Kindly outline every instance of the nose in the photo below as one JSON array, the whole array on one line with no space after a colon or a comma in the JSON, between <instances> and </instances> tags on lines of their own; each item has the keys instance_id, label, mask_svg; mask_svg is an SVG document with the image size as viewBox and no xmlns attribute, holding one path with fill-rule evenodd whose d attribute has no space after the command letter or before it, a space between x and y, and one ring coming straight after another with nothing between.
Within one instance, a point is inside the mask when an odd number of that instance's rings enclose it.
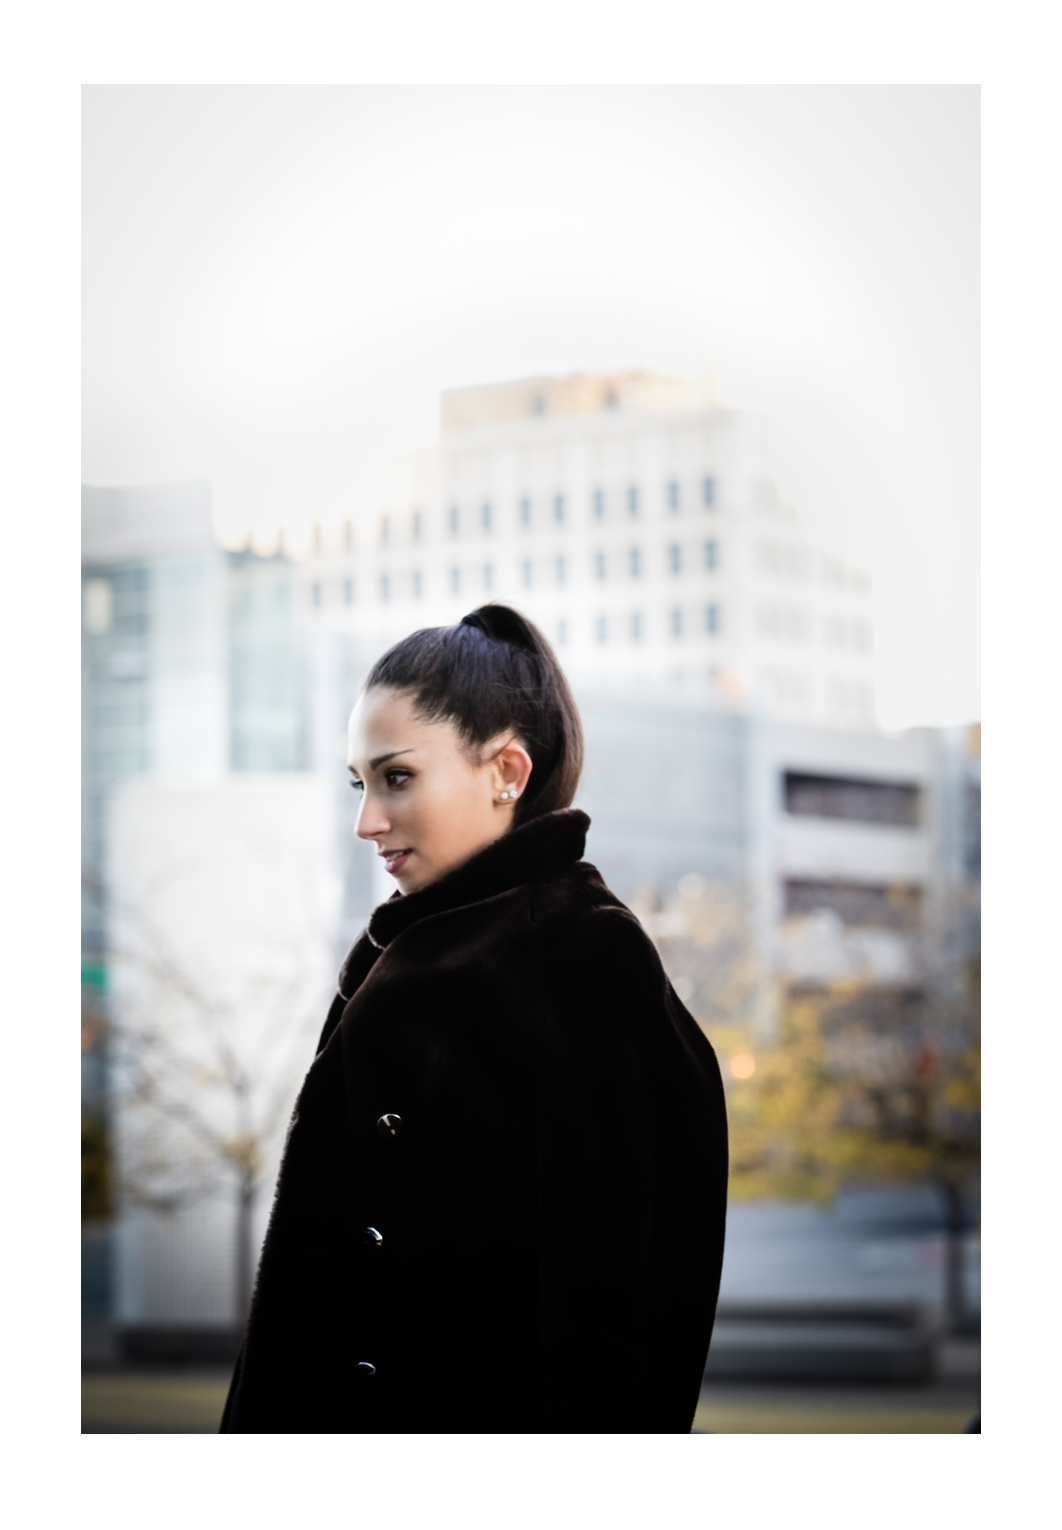
<instances>
[{"instance_id":1,"label":"nose","mask_svg":"<svg viewBox=\"0 0 1062 1530\"><path fill-rule=\"evenodd\" d=\"M390 831L390 823L382 810L382 806L376 794L366 789L363 794L358 814L355 831L357 836L364 840L375 840Z\"/></svg>"}]
</instances>

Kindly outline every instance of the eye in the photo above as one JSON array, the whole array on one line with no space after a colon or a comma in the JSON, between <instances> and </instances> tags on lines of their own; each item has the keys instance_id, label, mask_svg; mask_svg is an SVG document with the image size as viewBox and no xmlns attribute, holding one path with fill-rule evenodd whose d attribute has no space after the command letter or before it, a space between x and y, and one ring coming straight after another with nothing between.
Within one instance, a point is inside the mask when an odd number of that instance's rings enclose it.
<instances>
[{"instance_id":1,"label":"eye","mask_svg":"<svg viewBox=\"0 0 1062 1530\"><path fill-rule=\"evenodd\" d=\"M390 789L395 790L399 790L405 786L406 782L412 778L412 772L399 769L394 769L386 772L385 778Z\"/></svg>"},{"instance_id":2,"label":"eye","mask_svg":"<svg viewBox=\"0 0 1062 1530\"><path fill-rule=\"evenodd\" d=\"M350 785L353 790L358 791L363 791L363 784L361 780L353 776L350 780Z\"/></svg>"}]
</instances>

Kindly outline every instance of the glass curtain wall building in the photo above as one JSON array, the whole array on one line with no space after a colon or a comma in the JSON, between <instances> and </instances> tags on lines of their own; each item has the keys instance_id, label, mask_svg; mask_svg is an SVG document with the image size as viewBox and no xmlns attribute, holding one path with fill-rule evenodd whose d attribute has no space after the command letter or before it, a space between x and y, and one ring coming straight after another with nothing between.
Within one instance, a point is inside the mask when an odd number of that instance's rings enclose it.
<instances>
[{"instance_id":1,"label":"glass curtain wall building","mask_svg":"<svg viewBox=\"0 0 1062 1530\"><path fill-rule=\"evenodd\" d=\"M207 482L163 486L83 489L82 668L82 1095L84 1260L83 1287L85 1317L104 1321L108 1314L108 1227L112 1211L108 1148L107 993L107 840L109 799L116 786L134 776L186 782L218 781L229 772L293 771L305 768L305 732L290 564L281 553L264 559L249 551L230 553L216 545Z\"/></svg>"}]
</instances>

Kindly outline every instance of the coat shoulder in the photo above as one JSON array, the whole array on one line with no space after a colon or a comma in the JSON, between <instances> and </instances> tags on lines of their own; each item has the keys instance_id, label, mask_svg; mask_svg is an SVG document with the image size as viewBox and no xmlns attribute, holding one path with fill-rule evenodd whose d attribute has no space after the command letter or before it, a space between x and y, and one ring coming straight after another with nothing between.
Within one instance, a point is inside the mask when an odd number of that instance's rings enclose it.
<instances>
[{"instance_id":1,"label":"coat shoulder","mask_svg":"<svg viewBox=\"0 0 1062 1530\"><path fill-rule=\"evenodd\" d=\"M596 866L581 861L565 876L554 880L533 891L531 902L531 920L550 937L581 948L586 956L639 958L664 975L657 951L635 914L606 886Z\"/></svg>"},{"instance_id":2,"label":"coat shoulder","mask_svg":"<svg viewBox=\"0 0 1062 1530\"><path fill-rule=\"evenodd\" d=\"M624 1008L637 997L643 1006L648 999L654 1008L665 1009L674 999L658 952L634 913L611 892L594 866L581 862L566 876L535 890L531 903L531 921L538 935L538 950L553 978L554 991L596 1012L605 998L613 1009Z\"/></svg>"},{"instance_id":3,"label":"coat shoulder","mask_svg":"<svg viewBox=\"0 0 1062 1530\"><path fill-rule=\"evenodd\" d=\"M714 1051L699 1024L679 999L671 985L658 952L636 915L607 887L596 868L584 861L573 867L571 875L540 889L532 901L532 919L539 931L539 948L546 970L547 985L562 1012L577 1018L580 1032L613 1047L624 1033L630 1038L667 1035L679 1042L685 1055L718 1081L718 1066Z\"/></svg>"}]
</instances>

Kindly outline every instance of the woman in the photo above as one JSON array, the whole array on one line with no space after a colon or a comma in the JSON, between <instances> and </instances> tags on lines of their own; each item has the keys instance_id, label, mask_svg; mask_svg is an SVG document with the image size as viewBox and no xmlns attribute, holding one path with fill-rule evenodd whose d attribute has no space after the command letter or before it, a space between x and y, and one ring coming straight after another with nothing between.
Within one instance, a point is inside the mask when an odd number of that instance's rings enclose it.
<instances>
[{"instance_id":1,"label":"woman","mask_svg":"<svg viewBox=\"0 0 1062 1530\"><path fill-rule=\"evenodd\" d=\"M727 1166L724 1098L713 1049L673 993L649 938L582 856L588 817L570 808L583 762L579 715L551 646L531 623L505 606L486 605L454 627L419 631L395 646L373 667L350 720L349 767L361 799L357 835L374 843L400 890L377 909L350 954L292 1120L243 1345L221 1427L223 1432L689 1432L713 1324L722 1257Z\"/></svg>"}]
</instances>

